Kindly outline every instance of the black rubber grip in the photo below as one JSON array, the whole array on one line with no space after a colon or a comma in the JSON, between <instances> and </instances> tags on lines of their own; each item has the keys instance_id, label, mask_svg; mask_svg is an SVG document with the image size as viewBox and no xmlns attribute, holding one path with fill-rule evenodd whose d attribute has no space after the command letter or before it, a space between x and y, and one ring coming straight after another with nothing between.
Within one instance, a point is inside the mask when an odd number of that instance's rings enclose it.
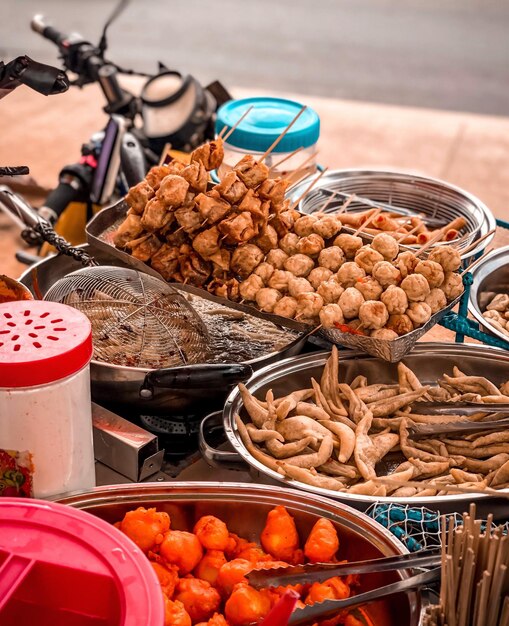
<instances>
[{"instance_id":1,"label":"black rubber grip","mask_svg":"<svg viewBox=\"0 0 509 626\"><path fill-rule=\"evenodd\" d=\"M47 39L51 41L57 45L61 45L61 44L67 37L57 29L51 26L46 26L42 32L42 36Z\"/></svg>"},{"instance_id":2,"label":"black rubber grip","mask_svg":"<svg viewBox=\"0 0 509 626\"><path fill-rule=\"evenodd\" d=\"M247 364L227 364L221 365L217 364L185 366L166 369L155 370L147 374L144 382L150 387L193 389L217 387L221 389L226 388L238 383L247 381L252 376L252 368Z\"/></svg>"},{"instance_id":3,"label":"black rubber grip","mask_svg":"<svg viewBox=\"0 0 509 626\"><path fill-rule=\"evenodd\" d=\"M53 210L59 218L70 203L74 201L79 201L82 196L83 192L81 189L77 189L66 183L60 183L48 196L45 203L45 206Z\"/></svg>"}]
</instances>

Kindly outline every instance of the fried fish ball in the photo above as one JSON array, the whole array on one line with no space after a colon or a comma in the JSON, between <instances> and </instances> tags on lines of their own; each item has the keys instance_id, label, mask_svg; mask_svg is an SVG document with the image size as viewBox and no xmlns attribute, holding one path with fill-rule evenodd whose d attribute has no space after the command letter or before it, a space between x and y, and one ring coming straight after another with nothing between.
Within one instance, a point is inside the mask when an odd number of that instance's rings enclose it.
<instances>
[{"instance_id":1,"label":"fried fish ball","mask_svg":"<svg viewBox=\"0 0 509 626\"><path fill-rule=\"evenodd\" d=\"M447 304L447 299L443 290L439 288L432 288L429 295L425 298L425 302L430 306L432 314L433 314L444 308Z\"/></svg>"},{"instance_id":2,"label":"fried fish ball","mask_svg":"<svg viewBox=\"0 0 509 626\"><path fill-rule=\"evenodd\" d=\"M389 314L385 305L379 301L367 301L362 303L359 309L358 316L365 328L373 330L381 329L385 325L389 318Z\"/></svg>"},{"instance_id":3,"label":"fried fish ball","mask_svg":"<svg viewBox=\"0 0 509 626\"><path fill-rule=\"evenodd\" d=\"M339 247L344 253L347 259L353 259L358 251L363 246L363 242L361 238L347 233L341 233L334 239L333 245Z\"/></svg>"},{"instance_id":4,"label":"fried fish ball","mask_svg":"<svg viewBox=\"0 0 509 626\"><path fill-rule=\"evenodd\" d=\"M239 585L234 590L225 605L225 615L228 622L232 626L247 626L258 623L268 614L271 608L271 603L269 597L256 590L248 585Z\"/></svg>"},{"instance_id":5,"label":"fried fish ball","mask_svg":"<svg viewBox=\"0 0 509 626\"><path fill-rule=\"evenodd\" d=\"M277 248L269 251L266 258L266 262L272 265L276 269L283 269L285 261L288 259L289 255L280 248Z\"/></svg>"},{"instance_id":6,"label":"fried fish ball","mask_svg":"<svg viewBox=\"0 0 509 626\"><path fill-rule=\"evenodd\" d=\"M354 262L345 262L339 269L336 275L339 284L346 288L354 286L358 280L363 278L366 276L366 272Z\"/></svg>"},{"instance_id":7,"label":"fried fish ball","mask_svg":"<svg viewBox=\"0 0 509 626\"><path fill-rule=\"evenodd\" d=\"M442 246L435 246L429 255L428 259L440 264L445 272L453 272L457 270L461 267L461 256L459 251L451 246Z\"/></svg>"},{"instance_id":8,"label":"fried fish ball","mask_svg":"<svg viewBox=\"0 0 509 626\"><path fill-rule=\"evenodd\" d=\"M166 532L160 547L160 554L167 563L177 566L179 571L179 575L183 576L190 573L198 564L203 556L203 551L200 543L198 539L194 534L184 531L175 530Z\"/></svg>"},{"instance_id":9,"label":"fried fish ball","mask_svg":"<svg viewBox=\"0 0 509 626\"><path fill-rule=\"evenodd\" d=\"M356 264L360 267L365 270L366 274L371 274L374 266L377 263L384 260L384 257L378 252L369 246L363 246L355 255L354 259Z\"/></svg>"},{"instance_id":10,"label":"fried fish ball","mask_svg":"<svg viewBox=\"0 0 509 626\"><path fill-rule=\"evenodd\" d=\"M196 535L202 546L206 549L223 551L227 548L229 540L229 532L225 523L217 517L211 515L207 515L200 518L196 523L193 529L193 533Z\"/></svg>"},{"instance_id":11,"label":"fried fish ball","mask_svg":"<svg viewBox=\"0 0 509 626\"><path fill-rule=\"evenodd\" d=\"M250 275L256 267L260 264L264 257L263 253L258 246L248 243L235 249L231 258L231 270L237 274L244 278Z\"/></svg>"},{"instance_id":12,"label":"fried fish ball","mask_svg":"<svg viewBox=\"0 0 509 626\"><path fill-rule=\"evenodd\" d=\"M293 255L297 253L298 249L298 243L300 239L299 236L294 233L287 233L279 242L279 246L285 253L289 255Z\"/></svg>"},{"instance_id":13,"label":"fried fish ball","mask_svg":"<svg viewBox=\"0 0 509 626\"><path fill-rule=\"evenodd\" d=\"M289 282L293 276L291 272L284 270L275 270L270 278L268 282L268 286L281 292L284 293L288 291Z\"/></svg>"},{"instance_id":14,"label":"fried fish ball","mask_svg":"<svg viewBox=\"0 0 509 626\"><path fill-rule=\"evenodd\" d=\"M388 261L379 261L373 267L372 272L372 276L379 282L381 286L385 288L391 285L398 285L401 281L401 275L400 270Z\"/></svg>"},{"instance_id":15,"label":"fried fish ball","mask_svg":"<svg viewBox=\"0 0 509 626\"><path fill-rule=\"evenodd\" d=\"M348 287L341 295L338 301L338 303L342 310L345 319L352 319L358 317L360 307L364 302L364 297L355 287Z\"/></svg>"},{"instance_id":16,"label":"fried fish ball","mask_svg":"<svg viewBox=\"0 0 509 626\"><path fill-rule=\"evenodd\" d=\"M387 328L380 328L382 329L373 330L370 335L372 337L377 339L386 340L392 340L397 339L398 336L396 332Z\"/></svg>"},{"instance_id":17,"label":"fried fish ball","mask_svg":"<svg viewBox=\"0 0 509 626\"><path fill-rule=\"evenodd\" d=\"M322 215L313 225L313 231L325 239L330 239L336 236L341 229L342 225L340 217L333 214Z\"/></svg>"},{"instance_id":18,"label":"fried fish ball","mask_svg":"<svg viewBox=\"0 0 509 626\"><path fill-rule=\"evenodd\" d=\"M297 301L294 297L288 296L283 296L276 304L273 311L274 314L282 316L291 319L295 317L297 310Z\"/></svg>"},{"instance_id":19,"label":"fried fish ball","mask_svg":"<svg viewBox=\"0 0 509 626\"><path fill-rule=\"evenodd\" d=\"M170 518L167 513L161 512L157 512L155 508L146 509L139 506L136 510L128 511L119 525L119 529L126 535L145 553L153 549L163 541L164 535L170 528Z\"/></svg>"},{"instance_id":20,"label":"fried fish ball","mask_svg":"<svg viewBox=\"0 0 509 626\"><path fill-rule=\"evenodd\" d=\"M181 602L194 623L208 619L218 610L221 603L221 598L219 592L206 581L196 578L181 578L177 585L175 597L175 601Z\"/></svg>"},{"instance_id":21,"label":"fried fish ball","mask_svg":"<svg viewBox=\"0 0 509 626\"><path fill-rule=\"evenodd\" d=\"M297 298L300 294L305 293L310 293L314 292L314 288L308 280L302 277L292 277L289 281L288 289L289 293L293 298Z\"/></svg>"},{"instance_id":22,"label":"fried fish ball","mask_svg":"<svg viewBox=\"0 0 509 626\"><path fill-rule=\"evenodd\" d=\"M267 285L271 277L274 272L274 266L267 262L262 262L256 268L253 273L262 279L263 283Z\"/></svg>"},{"instance_id":23,"label":"fried fish ball","mask_svg":"<svg viewBox=\"0 0 509 626\"><path fill-rule=\"evenodd\" d=\"M331 303L323 306L319 314L320 324L325 328L335 328L337 324L343 324L345 320L341 307L337 304Z\"/></svg>"},{"instance_id":24,"label":"fried fish ball","mask_svg":"<svg viewBox=\"0 0 509 626\"><path fill-rule=\"evenodd\" d=\"M288 271L292 272L295 276L300 277L307 277L311 271L314 267L314 261L307 256L302 254L296 254L291 256L286 260L284 264L284 268Z\"/></svg>"},{"instance_id":25,"label":"fried fish ball","mask_svg":"<svg viewBox=\"0 0 509 626\"><path fill-rule=\"evenodd\" d=\"M398 255L396 259L395 264L400 271L403 278L405 278L414 272L419 260L412 252L408 251L403 251Z\"/></svg>"},{"instance_id":26,"label":"fried fish ball","mask_svg":"<svg viewBox=\"0 0 509 626\"><path fill-rule=\"evenodd\" d=\"M306 237L314 233L314 224L318 221L318 217L312 214L310 215L305 215L296 220L293 229L296 234L301 237Z\"/></svg>"},{"instance_id":27,"label":"fried fish ball","mask_svg":"<svg viewBox=\"0 0 509 626\"><path fill-rule=\"evenodd\" d=\"M296 317L301 318L310 319L318 316L324 304L323 300L318 293L303 293L297 296L297 308Z\"/></svg>"},{"instance_id":28,"label":"fried fish ball","mask_svg":"<svg viewBox=\"0 0 509 626\"><path fill-rule=\"evenodd\" d=\"M386 233L380 233L374 237L371 243L371 247L378 252L383 256L385 260L390 261L394 260L398 254L399 250L399 245L395 238L390 235Z\"/></svg>"},{"instance_id":29,"label":"fried fish ball","mask_svg":"<svg viewBox=\"0 0 509 626\"><path fill-rule=\"evenodd\" d=\"M345 290L335 279L331 279L322 283L321 283L317 289L317 293L319 293L324 301L325 304L337 303L340 297Z\"/></svg>"},{"instance_id":30,"label":"fried fish ball","mask_svg":"<svg viewBox=\"0 0 509 626\"><path fill-rule=\"evenodd\" d=\"M339 547L339 540L337 532L331 521L325 518L320 518L313 527L306 541L304 548L304 554L311 563L324 563L333 562Z\"/></svg>"},{"instance_id":31,"label":"fried fish ball","mask_svg":"<svg viewBox=\"0 0 509 626\"><path fill-rule=\"evenodd\" d=\"M432 314L431 307L425 302L411 302L405 314L410 318L414 325L414 327L419 327L426 323L430 318Z\"/></svg>"},{"instance_id":32,"label":"fried fish ball","mask_svg":"<svg viewBox=\"0 0 509 626\"><path fill-rule=\"evenodd\" d=\"M320 266L313 269L308 276L308 280L313 286L316 291L321 283L328 281L332 277L333 273L331 270Z\"/></svg>"},{"instance_id":33,"label":"fried fish ball","mask_svg":"<svg viewBox=\"0 0 509 626\"><path fill-rule=\"evenodd\" d=\"M360 291L363 296L365 300L379 300L382 293L383 289L379 282L372 276L367 275L363 278L359 279L354 285L356 289Z\"/></svg>"},{"instance_id":34,"label":"fried fish ball","mask_svg":"<svg viewBox=\"0 0 509 626\"><path fill-rule=\"evenodd\" d=\"M411 274L401 281L401 287L405 292L409 301L424 301L430 292L430 287L425 277L420 274Z\"/></svg>"},{"instance_id":35,"label":"fried fish ball","mask_svg":"<svg viewBox=\"0 0 509 626\"><path fill-rule=\"evenodd\" d=\"M440 288L441 288L445 295L448 301L452 301L463 293L464 289L462 278L459 274L452 271L446 271L444 280Z\"/></svg>"},{"instance_id":36,"label":"fried fish ball","mask_svg":"<svg viewBox=\"0 0 509 626\"><path fill-rule=\"evenodd\" d=\"M423 275L426 279L431 289L439 287L442 283L444 279L444 272L442 266L438 263L434 261L428 260L424 260L418 262L415 268L415 273Z\"/></svg>"},{"instance_id":37,"label":"fried fish ball","mask_svg":"<svg viewBox=\"0 0 509 626\"><path fill-rule=\"evenodd\" d=\"M392 285L384 291L380 297L380 299L385 305L390 315L397 314L404 314L408 307L408 299L406 293L402 288Z\"/></svg>"},{"instance_id":38,"label":"fried fish ball","mask_svg":"<svg viewBox=\"0 0 509 626\"><path fill-rule=\"evenodd\" d=\"M259 308L263 311L268 313L272 313L276 304L282 297L281 293L275 289L269 288L263 288L258 291L256 298L256 302Z\"/></svg>"},{"instance_id":39,"label":"fried fish ball","mask_svg":"<svg viewBox=\"0 0 509 626\"><path fill-rule=\"evenodd\" d=\"M146 180L144 180L130 188L125 198L126 201L130 208L132 208L134 213L138 215L142 215L147 202L154 197L155 193L152 187L148 184Z\"/></svg>"},{"instance_id":40,"label":"fried fish ball","mask_svg":"<svg viewBox=\"0 0 509 626\"><path fill-rule=\"evenodd\" d=\"M309 235L301 238L297 243L297 252L306 255L310 257L315 258L323 251L325 244L324 240L321 236L314 233L312 233Z\"/></svg>"},{"instance_id":41,"label":"fried fish ball","mask_svg":"<svg viewBox=\"0 0 509 626\"><path fill-rule=\"evenodd\" d=\"M250 301L255 301L257 293L264 287L264 283L261 277L255 274L253 274L239 284L239 291L242 299Z\"/></svg>"},{"instance_id":42,"label":"fried fish ball","mask_svg":"<svg viewBox=\"0 0 509 626\"><path fill-rule=\"evenodd\" d=\"M332 247L325 248L319 253L318 257L318 261L319 265L326 268L331 270L333 272L337 272L341 266L345 263L345 256L343 251L339 247L335 246L330 246Z\"/></svg>"},{"instance_id":43,"label":"fried fish ball","mask_svg":"<svg viewBox=\"0 0 509 626\"><path fill-rule=\"evenodd\" d=\"M392 330L401 336L410 332L414 329L412 322L409 317L405 314L391 314L386 326L389 330Z\"/></svg>"}]
</instances>

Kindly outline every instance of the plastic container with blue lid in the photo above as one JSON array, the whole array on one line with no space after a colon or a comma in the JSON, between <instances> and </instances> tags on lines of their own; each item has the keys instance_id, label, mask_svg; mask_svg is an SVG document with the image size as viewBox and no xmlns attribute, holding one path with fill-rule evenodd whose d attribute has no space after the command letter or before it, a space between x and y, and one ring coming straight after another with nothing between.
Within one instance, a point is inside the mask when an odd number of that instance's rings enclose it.
<instances>
[{"instance_id":1,"label":"plastic container with blue lid","mask_svg":"<svg viewBox=\"0 0 509 626\"><path fill-rule=\"evenodd\" d=\"M216 135L226 127L225 136L251 106L254 107L228 138L224 145L225 157L219 171L219 178L228 171L246 154L261 155L266 151L302 109L301 103L279 98L265 97L254 97L226 102L217 112L216 127ZM310 174L316 170L316 160L312 156L316 151L316 146L320 132L320 120L318 114L312 109L308 107L267 158L265 162L271 169L271 176L290 176L305 163ZM279 169L276 164L285 159ZM299 152L292 156L288 156L300 148Z\"/></svg>"}]
</instances>

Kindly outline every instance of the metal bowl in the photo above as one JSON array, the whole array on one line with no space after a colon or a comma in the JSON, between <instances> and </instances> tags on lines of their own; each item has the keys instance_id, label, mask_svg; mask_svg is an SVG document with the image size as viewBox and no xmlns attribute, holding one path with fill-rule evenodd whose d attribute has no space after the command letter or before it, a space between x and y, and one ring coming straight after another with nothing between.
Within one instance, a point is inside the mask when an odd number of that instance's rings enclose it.
<instances>
[{"instance_id":1,"label":"metal bowl","mask_svg":"<svg viewBox=\"0 0 509 626\"><path fill-rule=\"evenodd\" d=\"M396 503L403 505L422 506L445 513L468 510L471 501L476 500L480 516L498 510L509 516L509 500L493 498L479 494L438 496L419 498L377 497L343 493L311 486L282 476L253 458L243 445L235 423L235 414L247 417L238 387L228 397L223 412L223 425L229 441L238 455L265 479L276 481L307 491L338 500L363 510L375 502ZM423 384L434 384L444 372L451 373L453 365L458 364L467 375L481 375L489 377L495 384L501 384L509 378L509 353L500 349L469 344L421 343L405 358L405 362L417 375ZM322 352L288 359L256 372L246 385L250 392L261 398L265 398L266 391L272 389L276 398L310 386L311 376L319 381L330 352ZM344 355L340 352L339 376L341 382L351 382L357 375L366 375L370 383L392 383L398 381L397 366L355 351L349 351Z\"/></svg>"},{"instance_id":2,"label":"metal bowl","mask_svg":"<svg viewBox=\"0 0 509 626\"><path fill-rule=\"evenodd\" d=\"M503 333L492 325L489 320L484 318L482 314L493 297L498 293L505 293L509 294L509 245L494 251L487 256L476 266L472 269L473 283L470 290L469 307L469 311L479 323L483 327L487 329L490 333L500 338L506 342L509 342L509 336Z\"/></svg>"},{"instance_id":3,"label":"metal bowl","mask_svg":"<svg viewBox=\"0 0 509 626\"><path fill-rule=\"evenodd\" d=\"M301 212L309 214L319 210L330 196L323 189L358 195L376 202L386 203L414 213L422 213L429 217L438 218L444 225L458 217L463 217L467 223L461 234L469 234L460 244L460 250L465 248L496 227L496 220L487 206L474 196L460 188L438 179L405 173L371 170L348 170L329 170L320 180L315 188L301 200L298 207ZM489 237L463 256L464 263L475 256L489 245L493 237ZM307 179L291 189L290 200L295 201L305 190L309 183ZM351 202L349 210L353 210L367 207L359 203ZM334 212L335 208L331 208L328 212Z\"/></svg>"},{"instance_id":4,"label":"metal bowl","mask_svg":"<svg viewBox=\"0 0 509 626\"><path fill-rule=\"evenodd\" d=\"M324 517L330 520L337 529L340 539L340 557L349 560L360 560L407 553L406 548L387 530L365 515L349 507L318 496L276 487L230 483L175 482L170 485L155 484L111 486L60 498L59 502L84 510L111 523L119 521L127 511L139 506L154 507L169 514L172 528L190 531L199 517L208 514L216 515L228 525L229 530L258 543L268 511L278 505L284 505L294 518L301 537L306 537L318 517ZM369 615L377 626L416 626L420 623L421 601L420 594L414 592L407 595L398 595L370 604L368 610ZM407 570L399 573L372 574L362 580L361 590L366 591L411 575Z\"/></svg>"}]
</instances>

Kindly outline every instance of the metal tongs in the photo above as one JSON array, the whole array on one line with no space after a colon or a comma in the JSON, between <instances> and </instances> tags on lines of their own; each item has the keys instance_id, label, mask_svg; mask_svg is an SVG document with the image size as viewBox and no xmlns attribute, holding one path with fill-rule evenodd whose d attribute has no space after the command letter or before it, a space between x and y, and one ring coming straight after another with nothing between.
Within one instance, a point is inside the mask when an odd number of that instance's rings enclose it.
<instances>
[{"instance_id":1,"label":"metal tongs","mask_svg":"<svg viewBox=\"0 0 509 626\"><path fill-rule=\"evenodd\" d=\"M358 606L398 593L424 587L438 580L440 576L441 553L437 550L427 550L417 554L409 554L362 561L337 564L312 564L251 571L246 577L250 585L256 589L284 586L289 584L321 582L335 576L344 576L350 574L366 574L374 572L394 571L402 569L433 567L433 569L379 588L340 600L329 600L294 610L288 622L289 626L301 625L334 616L341 610Z\"/></svg>"}]
</instances>

